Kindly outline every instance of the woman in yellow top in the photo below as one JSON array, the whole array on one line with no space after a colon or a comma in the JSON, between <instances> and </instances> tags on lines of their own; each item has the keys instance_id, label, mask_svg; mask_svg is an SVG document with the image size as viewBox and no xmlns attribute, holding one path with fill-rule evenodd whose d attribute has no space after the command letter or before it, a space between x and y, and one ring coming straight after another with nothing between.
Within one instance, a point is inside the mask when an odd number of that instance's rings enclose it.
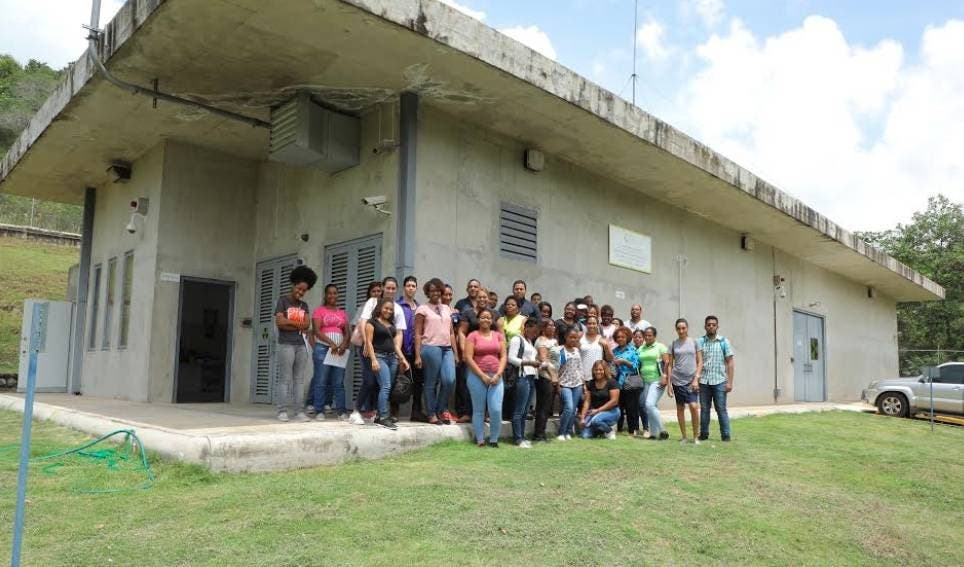
<instances>
[{"instance_id":1,"label":"woman in yellow top","mask_svg":"<svg viewBox=\"0 0 964 567\"><path fill-rule=\"evenodd\" d=\"M502 309L503 316L499 317L496 323L496 330L504 334L505 338L505 344L509 345L513 338L522 335L525 321L527 317L521 314L518 299L514 296L510 296L505 299ZM506 376L503 382L505 383L503 399L503 415L513 415L515 408L516 389L515 382L508 374L513 373L518 374L518 368L510 366L505 370Z\"/></svg>"},{"instance_id":2,"label":"woman in yellow top","mask_svg":"<svg viewBox=\"0 0 964 567\"><path fill-rule=\"evenodd\" d=\"M503 315L498 319L496 329L505 335L507 345L515 336L521 336L527 317L520 314L520 310L517 299L513 296L508 296L505 301L502 308Z\"/></svg>"}]
</instances>

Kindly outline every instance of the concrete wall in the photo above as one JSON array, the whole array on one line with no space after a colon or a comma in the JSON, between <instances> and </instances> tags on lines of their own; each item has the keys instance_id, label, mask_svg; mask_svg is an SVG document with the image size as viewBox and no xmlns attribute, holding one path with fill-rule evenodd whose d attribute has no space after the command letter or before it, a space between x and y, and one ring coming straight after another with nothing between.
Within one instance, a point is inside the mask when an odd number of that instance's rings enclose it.
<instances>
[{"instance_id":1,"label":"concrete wall","mask_svg":"<svg viewBox=\"0 0 964 567\"><path fill-rule=\"evenodd\" d=\"M180 285L176 282L162 281L161 273L232 282L236 283L234 314L231 326L235 344L230 361L229 393L231 401L247 401L250 387L250 355L251 329L240 326L242 314L250 311L253 294L254 211L258 164L202 148L175 142L167 142L164 157L163 196L159 213L161 226L158 241L157 266L158 278L156 286L150 355L150 401L166 402L173 401Z\"/></svg>"},{"instance_id":2,"label":"concrete wall","mask_svg":"<svg viewBox=\"0 0 964 567\"><path fill-rule=\"evenodd\" d=\"M547 156L546 170L535 175L521 167L523 144L461 123L431 108L423 108L420 125L416 225L416 274L423 278L438 276L460 289L469 277L477 277L505 298L514 279L524 279L560 312L564 302L577 295L592 294L597 302L613 304L618 317L628 317L629 307L638 302L644 306L644 316L661 331L659 339L667 343L674 338L673 321L680 315L691 320L691 334L701 333L703 316L712 313L720 317L722 333L731 339L737 351L737 384L733 403L773 403L774 367L777 359L778 385L785 390L780 402L793 401L792 336L792 309L819 302L826 316L829 392L832 399L857 399L866 380L897 372L895 302L882 297L868 301L864 287L765 246L744 252L740 246L740 234L705 219L657 201L599 175ZM500 200L539 210L539 262L533 263L504 258L498 255L498 223ZM653 236L653 270L649 275L608 264L608 227L609 223ZM790 296L776 303L778 353L774 359L774 311L772 275L782 273L789 281ZM681 281L677 256L687 257Z\"/></svg>"},{"instance_id":3,"label":"concrete wall","mask_svg":"<svg viewBox=\"0 0 964 567\"><path fill-rule=\"evenodd\" d=\"M92 324L97 324L97 347L93 350L86 350L88 336L85 336L81 391L88 395L144 401L149 400L148 383L148 353L152 342L151 325L153 316L159 218L164 160L164 147L161 143L133 163L133 174L129 183L105 185L97 188L94 231L92 244L91 293L98 293L100 306L96 322L87 317L88 335ZM134 253L134 264L129 339L127 348L118 348L123 257L131 249ZM106 266L110 257L118 257L118 271L115 287L116 298L111 331L111 349L101 350L104 314ZM149 212L144 220L137 223L137 232L132 235L125 230L131 215L129 202L140 197L150 198ZM94 268L97 264L104 267L100 289L95 290L93 286Z\"/></svg>"}]
</instances>

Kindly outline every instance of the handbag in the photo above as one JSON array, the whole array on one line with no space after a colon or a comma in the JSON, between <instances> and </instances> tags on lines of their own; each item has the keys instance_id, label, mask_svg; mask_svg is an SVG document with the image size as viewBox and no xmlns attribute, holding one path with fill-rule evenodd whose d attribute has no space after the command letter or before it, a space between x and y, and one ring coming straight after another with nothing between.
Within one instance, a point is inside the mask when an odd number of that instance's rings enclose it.
<instances>
[{"instance_id":1,"label":"handbag","mask_svg":"<svg viewBox=\"0 0 964 567\"><path fill-rule=\"evenodd\" d=\"M390 394L390 401L395 404L403 404L408 402L412 398L414 387L414 378L411 367L407 372L396 375Z\"/></svg>"},{"instance_id":2,"label":"handbag","mask_svg":"<svg viewBox=\"0 0 964 567\"><path fill-rule=\"evenodd\" d=\"M505 372L503 378L505 388L514 388L523 376L523 366L515 367L515 372ZM520 337L520 344L517 356L521 361L523 355L526 342L524 338Z\"/></svg>"},{"instance_id":3,"label":"handbag","mask_svg":"<svg viewBox=\"0 0 964 567\"><path fill-rule=\"evenodd\" d=\"M638 373L636 373L626 377L623 386L623 390L636 390L643 389L644 385L643 381L641 377Z\"/></svg>"}]
</instances>

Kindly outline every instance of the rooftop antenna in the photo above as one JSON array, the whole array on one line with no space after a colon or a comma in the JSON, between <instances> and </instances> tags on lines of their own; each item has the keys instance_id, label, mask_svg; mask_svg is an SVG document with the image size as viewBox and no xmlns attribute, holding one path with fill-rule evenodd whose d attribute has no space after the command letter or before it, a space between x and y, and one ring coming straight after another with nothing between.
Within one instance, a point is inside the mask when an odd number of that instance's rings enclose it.
<instances>
[{"instance_id":1,"label":"rooftop antenna","mask_svg":"<svg viewBox=\"0 0 964 567\"><path fill-rule=\"evenodd\" d=\"M638 0L634 0L634 28L632 36L632 41L633 65L631 77L632 85L632 104L636 106L636 85L638 76L637 73L637 52L636 37L638 26Z\"/></svg>"}]
</instances>

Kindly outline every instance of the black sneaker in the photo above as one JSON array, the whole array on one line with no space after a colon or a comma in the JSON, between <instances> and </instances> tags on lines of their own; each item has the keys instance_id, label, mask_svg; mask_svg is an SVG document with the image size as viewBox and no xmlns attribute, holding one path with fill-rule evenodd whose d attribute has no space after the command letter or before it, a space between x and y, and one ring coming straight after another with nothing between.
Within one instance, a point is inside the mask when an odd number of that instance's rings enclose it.
<instances>
[{"instance_id":1,"label":"black sneaker","mask_svg":"<svg viewBox=\"0 0 964 567\"><path fill-rule=\"evenodd\" d=\"M724 437L722 437L722 441L725 442L730 442L731 440L732 439L728 436Z\"/></svg>"},{"instance_id":2,"label":"black sneaker","mask_svg":"<svg viewBox=\"0 0 964 567\"><path fill-rule=\"evenodd\" d=\"M488 441L488 446L492 448L499 448L499 446L498 442L490 441L489 443Z\"/></svg>"},{"instance_id":3,"label":"black sneaker","mask_svg":"<svg viewBox=\"0 0 964 567\"><path fill-rule=\"evenodd\" d=\"M392 421L390 422L397 424L399 420L398 419L398 418L393 415L388 418Z\"/></svg>"},{"instance_id":4,"label":"black sneaker","mask_svg":"<svg viewBox=\"0 0 964 567\"><path fill-rule=\"evenodd\" d=\"M390 418L384 417L386 418L379 418L374 421L374 424L391 430L397 430L397 426Z\"/></svg>"},{"instance_id":5,"label":"black sneaker","mask_svg":"<svg viewBox=\"0 0 964 567\"><path fill-rule=\"evenodd\" d=\"M697 438L701 441L707 441L708 439L708 435L702 435L702 434Z\"/></svg>"},{"instance_id":6,"label":"black sneaker","mask_svg":"<svg viewBox=\"0 0 964 567\"><path fill-rule=\"evenodd\" d=\"M666 440L670 437L669 436L668 432L664 431L661 431L659 435L659 440Z\"/></svg>"}]
</instances>

